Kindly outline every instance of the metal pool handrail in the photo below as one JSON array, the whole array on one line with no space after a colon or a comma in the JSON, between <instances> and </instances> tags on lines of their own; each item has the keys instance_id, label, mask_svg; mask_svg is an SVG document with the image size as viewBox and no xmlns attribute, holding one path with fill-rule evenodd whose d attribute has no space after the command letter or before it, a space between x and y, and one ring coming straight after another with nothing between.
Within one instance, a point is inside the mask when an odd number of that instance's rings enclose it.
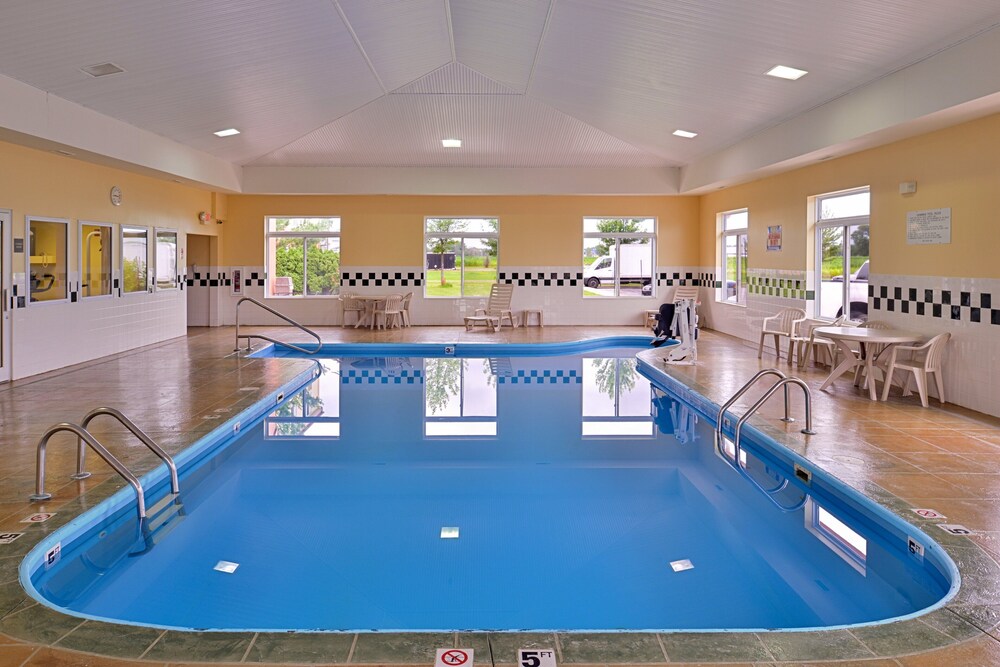
<instances>
[{"instance_id":1,"label":"metal pool handrail","mask_svg":"<svg viewBox=\"0 0 1000 667\"><path fill-rule=\"evenodd\" d=\"M144 492L140 483L134 474L102 445L94 437L91 433L77 424L62 422L51 427L44 433L38 445L36 463L36 493L28 497L34 502L51 499L51 494L45 492L45 470L46 450L48 442L53 435L59 432L70 432L76 434L81 441L85 442L121 476L136 491L138 512L140 521L145 520L146 514Z\"/></svg>"},{"instance_id":2,"label":"metal pool handrail","mask_svg":"<svg viewBox=\"0 0 1000 667\"><path fill-rule=\"evenodd\" d=\"M120 411L110 407L98 407L88 413L81 422L82 429L86 430L92 420L101 415L107 415L113 417L135 435L142 443L162 460L169 470L171 478L171 489L174 494L179 493L179 486L177 469L173 459L133 422ZM90 474L84 471L85 456L86 452L82 439L78 438L78 466L77 473L74 478L81 479Z\"/></svg>"},{"instance_id":3,"label":"metal pool handrail","mask_svg":"<svg viewBox=\"0 0 1000 667\"><path fill-rule=\"evenodd\" d=\"M761 378L767 375L776 375L780 380L787 377L781 370L774 368L770 368L759 371L751 378L721 407L717 416L715 432L715 443L717 448L722 447L723 431L723 421L725 413L735 402ZM790 416L789 411L789 399L787 387L785 387L784 395L785 403L785 413L783 421L789 422L794 421Z\"/></svg>"},{"instance_id":4,"label":"metal pool handrail","mask_svg":"<svg viewBox=\"0 0 1000 667\"><path fill-rule=\"evenodd\" d=\"M239 342L241 338L247 339L247 352L251 350L250 339L255 338L268 341L278 345L284 346L306 354L316 354L322 348L322 340L320 336L310 329L252 297L243 297L236 304L236 347L234 351L239 351L240 347ZM278 340L262 334L240 334L239 310L242 303L248 301L254 304L315 338L317 342L317 348L312 350L290 343Z\"/></svg>"}]
</instances>

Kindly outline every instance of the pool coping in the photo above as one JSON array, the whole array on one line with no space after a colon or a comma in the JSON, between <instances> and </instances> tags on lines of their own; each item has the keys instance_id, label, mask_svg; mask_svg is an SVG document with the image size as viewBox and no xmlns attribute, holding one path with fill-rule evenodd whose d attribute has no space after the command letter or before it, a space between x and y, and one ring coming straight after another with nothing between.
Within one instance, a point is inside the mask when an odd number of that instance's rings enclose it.
<instances>
[{"instance_id":1,"label":"pool coping","mask_svg":"<svg viewBox=\"0 0 1000 667\"><path fill-rule=\"evenodd\" d=\"M16 552L0 557L0 603L0 631L17 639L62 649L142 661L314 662L320 650L329 664L424 664L433 662L436 647L466 647L496 658L495 662L512 665L516 648L554 648L559 662L653 664L677 662L703 662L872 659L913 654L941 648L982 636L1000 622L1000 600L977 592L1000 579L1000 568L969 538L947 535L936 539L957 564L965 584L956 597L942 607L916 617L878 625L833 630L742 632L488 633L278 633L178 631L107 623L66 615L35 602L10 575L27 552L44 540L55 523L39 534L26 533ZM872 483L859 491L909 523L922 529L934 525L934 521L911 518L908 504ZM680 374L671 374L653 349L637 354L645 369L690 389L711 402L710 391ZM78 505L80 513L113 498L117 480L110 480L63 506L59 512L70 515ZM792 451L801 453L803 439L790 436L755 418L750 423ZM267 391L257 406L308 382L313 371L308 369L278 388ZM212 431L221 431L241 414ZM122 646L123 636L131 640Z\"/></svg>"}]
</instances>

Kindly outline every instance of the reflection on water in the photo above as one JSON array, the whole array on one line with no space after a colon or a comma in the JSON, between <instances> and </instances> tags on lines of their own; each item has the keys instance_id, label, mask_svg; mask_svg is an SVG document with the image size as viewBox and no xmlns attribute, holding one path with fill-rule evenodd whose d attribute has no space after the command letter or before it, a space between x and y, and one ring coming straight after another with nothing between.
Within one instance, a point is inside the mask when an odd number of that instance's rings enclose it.
<instances>
[{"instance_id":1,"label":"reflection on water","mask_svg":"<svg viewBox=\"0 0 1000 667\"><path fill-rule=\"evenodd\" d=\"M636 360L627 358L593 358L583 360L582 428L583 436L618 436L653 437L653 425L650 409L649 382L637 382Z\"/></svg>"},{"instance_id":2,"label":"reflection on water","mask_svg":"<svg viewBox=\"0 0 1000 667\"><path fill-rule=\"evenodd\" d=\"M497 423L497 383L488 359L433 358L424 360L424 435L429 436L496 436L498 432Z\"/></svg>"},{"instance_id":3,"label":"reflection on water","mask_svg":"<svg viewBox=\"0 0 1000 667\"><path fill-rule=\"evenodd\" d=\"M320 361L323 367L323 374L265 418L264 431L266 438L312 437L340 438L340 360L324 359Z\"/></svg>"}]
</instances>

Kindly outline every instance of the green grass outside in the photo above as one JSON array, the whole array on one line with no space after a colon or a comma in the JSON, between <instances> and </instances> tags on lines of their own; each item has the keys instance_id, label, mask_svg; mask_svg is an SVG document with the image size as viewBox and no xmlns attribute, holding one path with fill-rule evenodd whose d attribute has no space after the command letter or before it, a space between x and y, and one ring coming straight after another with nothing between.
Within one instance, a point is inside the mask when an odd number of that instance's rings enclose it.
<instances>
[{"instance_id":1,"label":"green grass outside","mask_svg":"<svg viewBox=\"0 0 1000 667\"><path fill-rule=\"evenodd\" d=\"M441 270L432 269L425 272L425 295L429 297L451 297L455 298L463 296L461 289L461 274L459 269L444 270L445 284L441 285ZM473 270L467 269L465 273L465 297L488 297L492 285L497 279L496 266L494 262L490 269Z\"/></svg>"}]
</instances>

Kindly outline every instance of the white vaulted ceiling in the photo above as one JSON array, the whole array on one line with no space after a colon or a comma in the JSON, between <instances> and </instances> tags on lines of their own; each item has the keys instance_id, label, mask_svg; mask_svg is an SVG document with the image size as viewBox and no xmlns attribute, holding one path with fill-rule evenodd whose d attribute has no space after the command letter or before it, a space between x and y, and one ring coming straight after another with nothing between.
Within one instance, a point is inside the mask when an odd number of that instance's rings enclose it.
<instances>
[{"instance_id":1,"label":"white vaulted ceiling","mask_svg":"<svg viewBox=\"0 0 1000 667\"><path fill-rule=\"evenodd\" d=\"M839 0L835 3L782 0L94 0L82 2L0 0L0 73L32 87L232 163L260 167L671 167L688 165L1000 25L998 0ZM769 78L762 73L779 63L810 70L798 83ZM126 72L101 78L87 76L80 67L113 61ZM239 136L221 139L211 133L232 126L242 130ZM442 149L442 138L462 138L462 149ZM679 128L699 133L693 141L671 136Z\"/></svg>"}]
</instances>

